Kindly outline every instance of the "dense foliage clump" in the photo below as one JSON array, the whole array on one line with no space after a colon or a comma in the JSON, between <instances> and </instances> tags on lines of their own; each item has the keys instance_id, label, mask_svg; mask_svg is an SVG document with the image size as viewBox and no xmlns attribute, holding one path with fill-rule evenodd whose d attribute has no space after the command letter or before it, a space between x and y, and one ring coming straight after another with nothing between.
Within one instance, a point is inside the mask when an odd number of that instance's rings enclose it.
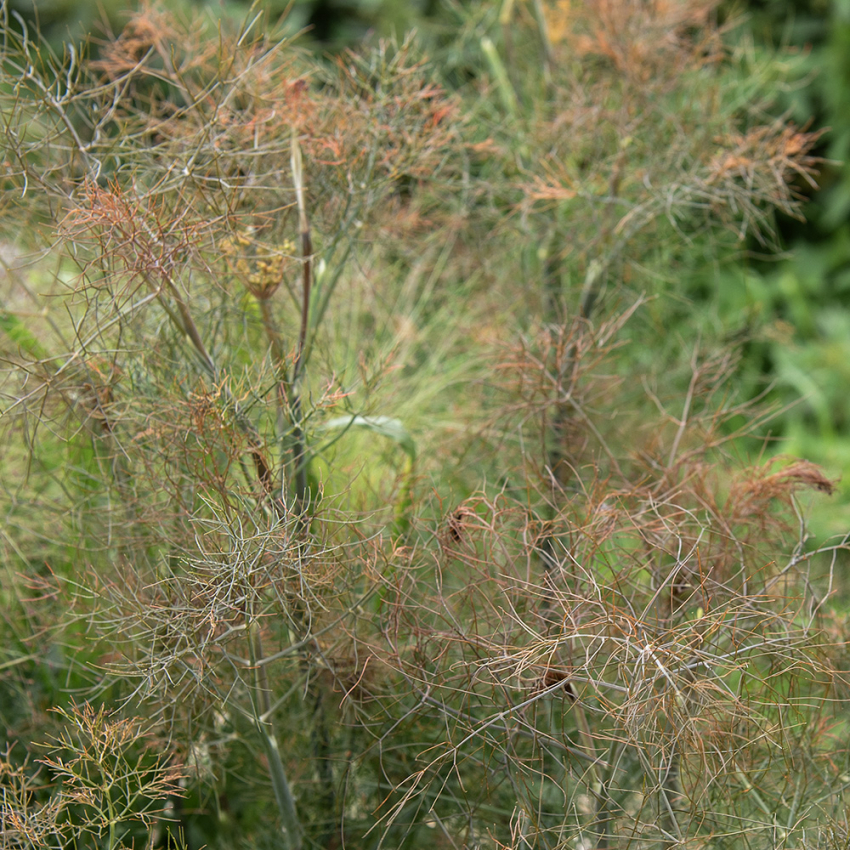
<instances>
[{"instance_id":1,"label":"dense foliage clump","mask_svg":"<svg viewBox=\"0 0 850 850\"><path fill-rule=\"evenodd\" d=\"M234 28L145 6L101 43L52 51L18 18L4 18L1 99L4 140L2 392L5 601L3 840L13 846L543 847L548 848L842 846L847 761L842 714L845 624L832 607L846 540L809 541L806 512L836 488L830 473L771 444L772 409L742 356L751 340L706 293L749 244L775 250L773 213L795 214L819 176L819 133L771 116L771 93L782 70L779 54L755 59L731 26L718 29L714 2L509 3L462 12L451 42L381 41L321 62L254 16Z\"/></svg>"}]
</instances>

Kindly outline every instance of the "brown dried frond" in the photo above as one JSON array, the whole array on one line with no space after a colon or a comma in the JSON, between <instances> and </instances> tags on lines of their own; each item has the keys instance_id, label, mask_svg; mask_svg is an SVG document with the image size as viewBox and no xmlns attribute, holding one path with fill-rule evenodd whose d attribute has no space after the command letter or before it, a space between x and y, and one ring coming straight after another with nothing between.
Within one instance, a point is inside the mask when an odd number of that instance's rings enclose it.
<instances>
[{"instance_id":1,"label":"brown dried frond","mask_svg":"<svg viewBox=\"0 0 850 850\"><path fill-rule=\"evenodd\" d=\"M609 59L619 71L632 78L646 80L666 68L672 71L687 63L702 62L715 58L721 47L716 31L711 25L711 13L719 5L718 0L659 0L650 4L639 0L555 0L546 6L546 17L551 39L555 44L564 43L573 55L583 56L596 55Z\"/></svg>"},{"instance_id":2,"label":"brown dried frond","mask_svg":"<svg viewBox=\"0 0 850 850\"><path fill-rule=\"evenodd\" d=\"M803 489L815 490L831 495L835 492L835 481L828 478L818 466L806 460L797 460L779 471L771 471L779 463L785 462L783 458L774 458L763 465L749 469L745 478L732 485L727 506L727 513L733 521L744 521L753 519L766 520L771 509L770 503L775 500L786 505L790 505L793 494Z\"/></svg>"},{"instance_id":3,"label":"brown dried frond","mask_svg":"<svg viewBox=\"0 0 850 850\"><path fill-rule=\"evenodd\" d=\"M193 218L190 209L175 210L162 198L139 196L126 191L116 184L104 188L90 182L85 188L84 200L68 213L59 226L62 236L81 246L88 244L95 250L99 263L106 259L115 259L129 276L128 284L148 275L158 280L173 273L174 269L185 265L186 256L197 250L202 232L208 225ZM104 276L96 275L90 281L87 277L84 284L114 289L118 274Z\"/></svg>"},{"instance_id":4,"label":"brown dried frond","mask_svg":"<svg viewBox=\"0 0 850 850\"><path fill-rule=\"evenodd\" d=\"M119 35L101 46L99 59L90 63L91 69L102 71L108 79L113 80L138 67L150 54L161 52L164 48L164 42L174 36L169 15L147 4L143 8L132 14Z\"/></svg>"},{"instance_id":5,"label":"brown dried frond","mask_svg":"<svg viewBox=\"0 0 850 850\"><path fill-rule=\"evenodd\" d=\"M801 194L792 187L798 177L812 189L816 189L817 166L824 161L809 154L826 130L807 132L798 129L795 125L776 122L751 128L745 133L735 133L715 140L722 146L713 155L708 163L708 175L703 179L706 189L726 187L726 191L732 191L732 184L741 183L746 186L753 202L772 203L789 214L794 212L794 202Z\"/></svg>"},{"instance_id":6,"label":"brown dried frond","mask_svg":"<svg viewBox=\"0 0 850 850\"><path fill-rule=\"evenodd\" d=\"M836 486L817 465L804 460L774 459L762 465L737 471L706 462L706 452L710 449L712 438L709 433L701 451L698 445L684 453L682 459L669 469L658 462L651 464L647 482L621 497L623 523L631 523L653 568L660 600L670 604L670 611L681 605L692 605L716 594L723 598L740 589L739 581L749 585L746 594L750 597L756 585L769 574L770 568L741 570L741 551L749 551L750 563L773 564L777 546L789 529L789 511L794 493L806 489L831 494Z\"/></svg>"},{"instance_id":7,"label":"brown dried frond","mask_svg":"<svg viewBox=\"0 0 850 850\"><path fill-rule=\"evenodd\" d=\"M542 327L532 339L524 338L505 347L502 361L495 368L505 376L505 385L513 395L521 399L521 405L527 411L543 409L568 400L578 401L580 396L608 392L619 382L616 377L594 373L600 366L605 365L613 349L618 346L617 336L642 302L638 302L610 319L594 324L580 317L568 323ZM579 388L586 380L588 388Z\"/></svg>"},{"instance_id":8,"label":"brown dried frond","mask_svg":"<svg viewBox=\"0 0 850 850\"><path fill-rule=\"evenodd\" d=\"M327 114L328 123L307 140L307 147L321 164L361 166L376 149L380 152L376 162L378 174L392 180L402 177L424 179L433 176L435 169L442 167L446 149L460 142L459 128L462 123L461 102L435 83L426 63L415 55L411 40L396 49L384 41L377 50L385 65L380 71L351 51L337 61L338 78L336 84L338 98L333 111ZM378 84L379 74L391 74L385 83Z\"/></svg>"},{"instance_id":9,"label":"brown dried frond","mask_svg":"<svg viewBox=\"0 0 850 850\"><path fill-rule=\"evenodd\" d=\"M525 193L527 200L565 201L577 197L578 189L570 187L574 182L574 178L568 169L561 164L543 163L546 171L546 178L536 175L532 178L532 182L526 188Z\"/></svg>"}]
</instances>

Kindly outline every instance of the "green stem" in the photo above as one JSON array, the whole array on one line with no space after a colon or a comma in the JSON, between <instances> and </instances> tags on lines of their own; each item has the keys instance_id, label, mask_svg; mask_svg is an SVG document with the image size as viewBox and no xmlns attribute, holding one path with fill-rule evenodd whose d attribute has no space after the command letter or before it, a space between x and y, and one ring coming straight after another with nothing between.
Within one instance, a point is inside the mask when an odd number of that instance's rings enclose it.
<instances>
[{"instance_id":1,"label":"green stem","mask_svg":"<svg viewBox=\"0 0 850 850\"><path fill-rule=\"evenodd\" d=\"M278 422L278 432L282 435L280 455L281 471L281 490L285 485L285 466L287 457L296 458L302 450L298 442L300 431L291 402L295 398L288 373L282 340L273 316L269 298L258 298L262 320L276 366Z\"/></svg>"},{"instance_id":2,"label":"green stem","mask_svg":"<svg viewBox=\"0 0 850 850\"><path fill-rule=\"evenodd\" d=\"M257 623L252 621L249 625L249 645L254 676L254 684L255 698L252 703L254 721L261 739L268 760L270 776L282 822L287 850L303 850L303 833L293 797L281 756L273 724L271 718L272 709L269 684L265 665L257 663L263 659L263 651Z\"/></svg>"},{"instance_id":3,"label":"green stem","mask_svg":"<svg viewBox=\"0 0 850 850\"><path fill-rule=\"evenodd\" d=\"M512 118L517 118L519 111L517 96L506 69L499 56L495 46L490 38L485 36L481 40L481 47L496 82L497 90L506 111Z\"/></svg>"},{"instance_id":4,"label":"green stem","mask_svg":"<svg viewBox=\"0 0 850 850\"><path fill-rule=\"evenodd\" d=\"M596 839L596 847L600 850L605 850L608 846L608 831L606 797L606 789L603 784L598 756L586 713L577 699L573 704L572 709L580 739L583 748L591 760L587 770L589 777L588 786L595 804L592 819L592 824L598 826L600 831Z\"/></svg>"},{"instance_id":5,"label":"green stem","mask_svg":"<svg viewBox=\"0 0 850 850\"><path fill-rule=\"evenodd\" d=\"M117 845L116 824L117 819L108 784L103 786L103 796L106 803L109 819L108 850L112 850Z\"/></svg>"},{"instance_id":6,"label":"green stem","mask_svg":"<svg viewBox=\"0 0 850 850\"><path fill-rule=\"evenodd\" d=\"M313 246L304 192L303 163L297 135L293 132L291 154L291 163L298 210L302 259L302 275L303 279L301 321L291 386L292 392L291 405L293 422L294 466L293 473L298 520L302 531L306 528L307 521L306 516L309 507L310 499L307 471L308 457L305 437L303 429L300 385L306 365L306 354L310 321Z\"/></svg>"}]
</instances>

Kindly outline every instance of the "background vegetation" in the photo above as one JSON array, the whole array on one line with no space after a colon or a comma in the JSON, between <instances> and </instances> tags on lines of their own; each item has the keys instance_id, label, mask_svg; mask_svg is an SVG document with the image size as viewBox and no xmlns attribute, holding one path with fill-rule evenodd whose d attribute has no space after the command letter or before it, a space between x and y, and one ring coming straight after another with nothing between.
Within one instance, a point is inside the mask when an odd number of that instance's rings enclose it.
<instances>
[{"instance_id":1,"label":"background vegetation","mask_svg":"<svg viewBox=\"0 0 850 850\"><path fill-rule=\"evenodd\" d=\"M516 2L405 8L424 25L420 36L368 39L355 50L319 57L293 32L318 12L302 4L278 25L260 11L140 7L86 44L38 7L46 31L3 4L2 419L4 594L2 841L7 846L558 847L846 847L845 529L841 493L843 327L840 237L825 234L842 212L841 129L824 134L821 109L842 96L813 75L815 53L768 43L760 15L747 22L713 2ZM821 180L828 192L810 230L792 230ZM404 25L358 5L387 31ZM784 241L810 240L789 260Z\"/></svg>"}]
</instances>

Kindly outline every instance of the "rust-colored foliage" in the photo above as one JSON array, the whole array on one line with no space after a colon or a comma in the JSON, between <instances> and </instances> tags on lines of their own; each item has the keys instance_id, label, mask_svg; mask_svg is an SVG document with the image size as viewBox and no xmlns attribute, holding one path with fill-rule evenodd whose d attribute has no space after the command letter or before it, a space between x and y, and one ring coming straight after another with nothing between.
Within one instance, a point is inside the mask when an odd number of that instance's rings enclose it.
<instances>
[{"instance_id":1,"label":"rust-colored foliage","mask_svg":"<svg viewBox=\"0 0 850 850\"><path fill-rule=\"evenodd\" d=\"M610 60L616 69L636 82L647 83L650 79L673 74L678 70L692 70L695 64L716 61L723 49L719 34L711 25L712 15L719 5L718 0L659 0L649 3L636 0L555 0L545 6L552 42L581 57L599 56Z\"/></svg>"},{"instance_id":2,"label":"rust-colored foliage","mask_svg":"<svg viewBox=\"0 0 850 850\"><path fill-rule=\"evenodd\" d=\"M831 475L806 460L766 456L770 406L741 394L739 351L722 330L689 314L687 273L732 260L744 234L769 241L772 210L794 213L817 175L817 133L774 120L735 91L734 52L714 23L716 2L614 0L531 3L500 3L501 44L480 40L489 12L471 23L458 54L471 68L472 95L450 92L411 38L317 62L255 21L235 33L144 5L102 41L96 61L66 54L62 87L38 78L20 36L4 88L10 198L59 258L47 298L24 279L3 311L6 413L8 551L33 573L22 618L40 642L51 633L92 648L88 674L99 688L170 724L191 776L156 760L150 793L159 801L178 780L193 800L181 814L199 834L213 822L222 842L319 846L461 846L613 848L704 847L716 839L767 847L780 841L804 843L831 791L846 785L843 744L830 723L830 688L840 684L846 623L826 611L835 564L848 544L808 544L804 502L834 493ZM35 843L74 844L46 804L40 823L23 817L31 787L22 772L0 767L20 792L1 818ZM97 744L126 745L135 726L88 708L64 719ZM49 755L44 765L73 783L75 761ZM142 825L151 829L154 809L137 802Z\"/></svg>"}]
</instances>

